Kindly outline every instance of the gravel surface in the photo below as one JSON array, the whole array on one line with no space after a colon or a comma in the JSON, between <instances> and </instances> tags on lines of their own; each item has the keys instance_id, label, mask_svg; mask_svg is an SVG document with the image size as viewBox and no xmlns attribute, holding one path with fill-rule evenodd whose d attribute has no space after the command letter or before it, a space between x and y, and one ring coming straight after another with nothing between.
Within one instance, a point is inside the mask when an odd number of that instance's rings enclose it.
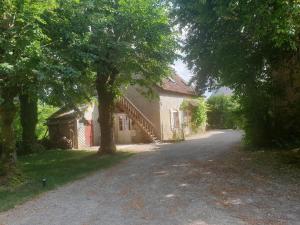
<instances>
[{"instance_id":1,"label":"gravel surface","mask_svg":"<svg viewBox=\"0 0 300 225\"><path fill-rule=\"evenodd\" d=\"M280 195L281 190L278 186L258 180L260 185L256 185L250 172L233 167L224 160L237 151L241 137L241 133L234 131L213 131L177 144L165 144L153 149L142 152L114 167L69 184L44 194L28 202L0 215L0 225L128 225L213 225L260 224L265 225L300 224L300 215L299 196L296 192L293 196ZM287 191L294 191L293 186L289 186Z\"/></svg>"}]
</instances>

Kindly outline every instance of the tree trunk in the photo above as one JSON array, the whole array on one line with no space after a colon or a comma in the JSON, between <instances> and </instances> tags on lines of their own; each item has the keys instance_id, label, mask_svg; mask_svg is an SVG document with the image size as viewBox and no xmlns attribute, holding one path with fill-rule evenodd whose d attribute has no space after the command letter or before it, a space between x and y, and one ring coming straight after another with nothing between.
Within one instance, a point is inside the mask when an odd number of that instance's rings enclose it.
<instances>
[{"instance_id":1,"label":"tree trunk","mask_svg":"<svg viewBox=\"0 0 300 225\"><path fill-rule=\"evenodd\" d=\"M31 97L26 94L24 94L19 96L20 102L20 118L22 129L22 140L21 153L23 154L27 154L32 152L32 148L36 142L36 127L38 119L37 97L35 96Z\"/></svg>"},{"instance_id":2,"label":"tree trunk","mask_svg":"<svg viewBox=\"0 0 300 225\"><path fill-rule=\"evenodd\" d=\"M16 149L14 132L13 127L13 122L15 118L16 110L16 108L14 104L14 96L5 91L3 91L2 102L0 106L0 122L1 132L0 130L1 138L2 150L1 155L0 176L8 177L9 176L15 172L16 166Z\"/></svg>"},{"instance_id":3,"label":"tree trunk","mask_svg":"<svg viewBox=\"0 0 300 225\"><path fill-rule=\"evenodd\" d=\"M273 112L273 121L272 137L278 144L282 146L295 147L299 146L300 132L300 62L300 53L290 55L282 55L279 60L274 62L273 70L272 74L273 86L273 98L271 103Z\"/></svg>"},{"instance_id":4,"label":"tree trunk","mask_svg":"<svg viewBox=\"0 0 300 225\"><path fill-rule=\"evenodd\" d=\"M98 153L103 154L113 154L116 152L116 148L114 138L114 123L115 95L114 91L110 90L110 89L104 82L99 79L98 78L96 82L96 86L98 97L98 103L99 117L98 121L100 125L101 134L100 147Z\"/></svg>"}]
</instances>

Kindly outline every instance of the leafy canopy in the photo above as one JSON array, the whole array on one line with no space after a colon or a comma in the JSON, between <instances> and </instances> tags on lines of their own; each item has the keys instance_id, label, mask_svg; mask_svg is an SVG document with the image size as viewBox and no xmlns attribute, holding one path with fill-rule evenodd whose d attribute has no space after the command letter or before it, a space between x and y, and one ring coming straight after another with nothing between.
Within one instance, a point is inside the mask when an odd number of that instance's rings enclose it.
<instances>
[{"instance_id":1,"label":"leafy canopy","mask_svg":"<svg viewBox=\"0 0 300 225\"><path fill-rule=\"evenodd\" d=\"M101 83L105 84L104 88L116 93L120 91L119 87L137 83L145 86L149 86L160 81L162 77L167 74L169 65L174 59L176 46L175 37L170 28L170 22L168 16L168 11L164 4L157 0L121 0L117 1L107 0L84 0L80 1L61 1L60 5L54 13L50 12L44 16L47 22L46 31L52 40L53 46L59 52L59 56L66 65L71 65L73 69L80 72L82 76L91 80L100 79Z\"/></svg>"},{"instance_id":2,"label":"leafy canopy","mask_svg":"<svg viewBox=\"0 0 300 225\"><path fill-rule=\"evenodd\" d=\"M296 0L292 1L280 0L268 0L264 1L258 0L226 0L222 1L212 0L195 1L191 0L174 0L174 14L178 23L185 29L186 39L184 50L187 56L186 60L195 73L193 78L198 92L202 93L207 89L217 86L227 86L233 89L238 97L241 108L246 119L246 136L254 145L267 146L283 142L290 143L299 140L300 132L299 108L300 100L299 92L300 88L300 57L299 53L300 45L300 2Z\"/></svg>"},{"instance_id":3,"label":"leafy canopy","mask_svg":"<svg viewBox=\"0 0 300 225\"><path fill-rule=\"evenodd\" d=\"M24 0L1 0L0 3L0 94L3 90L3 88L8 89L15 94L21 91L24 86L29 85L34 85L37 80L36 75L38 70L38 66L42 52L42 43L46 38L39 26L42 21L40 17L41 13L45 10L55 6L55 1L53 0L42 1Z\"/></svg>"},{"instance_id":4,"label":"leafy canopy","mask_svg":"<svg viewBox=\"0 0 300 225\"><path fill-rule=\"evenodd\" d=\"M299 50L300 22L300 5L299 1L274 0L263 1L259 0L248 1L244 0L227 0L223 1L207 0L196 1L190 0L174 0L175 8L174 12L178 23L185 29L187 34L186 43L184 50L187 54L187 61L196 74L194 78L199 92L203 92L207 88L217 83L232 87L237 90L241 91L245 88L245 84L250 82L258 88L266 82L267 82L271 68L277 59L281 57L288 51L294 51Z\"/></svg>"}]
</instances>

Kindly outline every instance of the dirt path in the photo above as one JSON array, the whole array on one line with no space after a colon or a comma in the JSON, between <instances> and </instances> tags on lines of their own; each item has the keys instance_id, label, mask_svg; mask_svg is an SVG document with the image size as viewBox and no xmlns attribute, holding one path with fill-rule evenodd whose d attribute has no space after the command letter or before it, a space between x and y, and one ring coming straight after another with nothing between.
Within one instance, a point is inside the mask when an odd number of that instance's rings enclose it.
<instances>
[{"instance_id":1,"label":"dirt path","mask_svg":"<svg viewBox=\"0 0 300 225\"><path fill-rule=\"evenodd\" d=\"M0 224L9 225L17 224L30 225L145 225L212 225L259 224L263 225L300 224L300 196L297 183L283 185L258 173L247 166L248 159L237 151L241 136L240 132L228 131L214 131L200 137L196 137L181 143L170 145L162 145L160 149L141 153L115 167L49 192L10 211L0 214Z\"/></svg>"}]
</instances>

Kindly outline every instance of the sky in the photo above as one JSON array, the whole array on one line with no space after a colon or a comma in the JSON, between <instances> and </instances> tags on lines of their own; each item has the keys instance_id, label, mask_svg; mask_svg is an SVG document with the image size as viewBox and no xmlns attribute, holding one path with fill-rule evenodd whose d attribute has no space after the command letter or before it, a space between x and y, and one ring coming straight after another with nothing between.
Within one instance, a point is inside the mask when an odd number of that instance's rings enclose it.
<instances>
[{"instance_id":1,"label":"sky","mask_svg":"<svg viewBox=\"0 0 300 225\"><path fill-rule=\"evenodd\" d=\"M174 68L178 74L179 75L187 82L189 82L189 81L192 76L192 71L191 71L188 69L186 64L181 60L176 60L178 61L175 61L173 68L174 66Z\"/></svg>"},{"instance_id":2,"label":"sky","mask_svg":"<svg viewBox=\"0 0 300 225\"><path fill-rule=\"evenodd\" d=\"M184 79L187 83L189 82L193 74L192 71L189 70L186 64L186 63L179 59L180 60L175 61L173 68L174 68L178 75ZM204 95L205 95L206 99L207 98L213 93L207 91Z\"/></svg>"}]
</instances>

